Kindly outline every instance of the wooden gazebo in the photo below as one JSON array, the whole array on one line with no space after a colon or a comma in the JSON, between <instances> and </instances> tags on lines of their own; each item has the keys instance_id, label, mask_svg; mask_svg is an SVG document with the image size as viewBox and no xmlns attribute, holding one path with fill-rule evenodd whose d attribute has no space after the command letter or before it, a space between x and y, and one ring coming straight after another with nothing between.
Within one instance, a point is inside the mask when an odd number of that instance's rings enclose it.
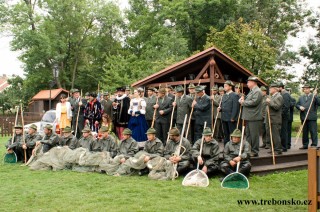
<instances>
[{"instance_id":1,"label":"wooden gazebo","mask_svg":"<svg viewBox=\"0 0 320 212\"><path fill-rule=\"evenodd\" d=\"M169 85L175 86L184 84L184 80L186 77L186 84L193 83L196 85L200 82L201 85L206 85L207 92L214 85L222 85L226 80L230 80L235 83L242 83L243 86L246 87L246 81L248 77L254 75L252 73L230 57L215 47L210 47L212 48L207 49L188 58L170 66L156 73L136 82L132 84L132 87L143 87L150 86L157 87L161 84L162 87ZM266 83L262 80L258 83L261 85L266 85Z\"/></svg>"}]
</instances>

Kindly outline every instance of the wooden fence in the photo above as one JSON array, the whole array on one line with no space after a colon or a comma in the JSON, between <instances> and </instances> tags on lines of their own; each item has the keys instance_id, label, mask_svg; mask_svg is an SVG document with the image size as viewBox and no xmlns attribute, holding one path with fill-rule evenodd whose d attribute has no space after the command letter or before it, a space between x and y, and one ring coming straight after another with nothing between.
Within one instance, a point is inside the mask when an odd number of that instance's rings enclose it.
<instances>
[{"instance_id":1,"label":"wooden fence","mask_svg":"<svg viewBox=\"0 0 320 212\"><path fill-rule=\"evenodd\" d=\"M308 210L309 212L313 212L317 211L320 207L319 208L320 199L320 152L317 148L309 148L308 151L308 200L312 202L308 206Z\"/></svg>"},{"instance_id":2,"label":"wooden fence","mask_svg":"<svg viewBox=\"0 0 320 212\"><path fill-rule=\"evenodd\" d=\"M7 136L12 136L15 119L15 118L14 114L10 115L4 114L6 115L0 115L0 134L2 137ZM43 113L24 112L24 125L29 124L31 123L40 121L43 115ZM18 119L18 123L21 124L22 122L21 116L19 116Z\"/></svg>"}]
</instances>

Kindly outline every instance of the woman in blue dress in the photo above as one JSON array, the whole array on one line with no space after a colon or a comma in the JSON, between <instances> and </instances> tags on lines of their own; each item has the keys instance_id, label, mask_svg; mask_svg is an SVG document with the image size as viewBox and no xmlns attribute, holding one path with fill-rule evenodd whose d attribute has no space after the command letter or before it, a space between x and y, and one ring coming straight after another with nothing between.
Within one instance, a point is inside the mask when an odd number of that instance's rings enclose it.
<instances>
[{"instance_id":1,"label":"woman in blue dress","mask_svg":"<svg viewBox=\"0 0 320 212\"><path fill-rule=\"evenodd\" d=\"M144 144L147 139L146 132L148 128L147 123L145 117L145 113L146 103L143 97L142 98L143 92L142 88L140 91L140 89L138 90L134 90L133 97L130 102L130 106L128 112L131 116L128 124L128 128L132 131L132 137L138 142L139 146L140 147L144 147Z\"/></svg>"}]
</instances>

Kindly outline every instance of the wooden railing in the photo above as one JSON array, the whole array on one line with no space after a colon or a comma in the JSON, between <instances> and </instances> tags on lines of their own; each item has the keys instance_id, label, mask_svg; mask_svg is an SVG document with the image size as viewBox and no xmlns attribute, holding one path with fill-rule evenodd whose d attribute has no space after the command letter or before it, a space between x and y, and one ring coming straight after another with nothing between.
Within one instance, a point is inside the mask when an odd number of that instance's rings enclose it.
<instances>
[{"instance_id":1,"label":"wooden railing","mask_svg":"<svg viewBox=\"0 0 320 212\"><path fill-rule=\"evenodd\" d=\"M15 118L14 114L6 115L0 115L0 134L2 137L7 136L12 136L15 119ZM24 125L40 121L43 115L43 113L36 113L28 112L24 112ZM19 115L18 119L18 123L22 124L21 120L21 118Z\"/></svg>"}]
</instances>

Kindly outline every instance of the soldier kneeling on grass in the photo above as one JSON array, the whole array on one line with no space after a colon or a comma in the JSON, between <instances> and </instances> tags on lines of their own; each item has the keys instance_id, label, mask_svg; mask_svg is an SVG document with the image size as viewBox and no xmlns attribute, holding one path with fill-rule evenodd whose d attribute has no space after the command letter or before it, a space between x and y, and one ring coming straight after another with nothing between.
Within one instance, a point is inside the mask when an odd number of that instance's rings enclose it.
<instances>
[{"instance_id":1,"label":"soldier kneeling on grass","mask_svg":"<svg viewBox=\"0 0 320 212\"><path fill-rule=\"evenodd\" d=\"M230 141L225 145L224 150L224 160L221 162L220 167L222 172L226 175L230 174L236 171L238 161L239 162L240 162L239 172L245 175L249 175L251 168L251 164L249 160L250 156L249 155L251 151L249 143L246 141L243 142L242 152L240 156L239 156L241 136L241 132L239 129L235 129L231 135L231 141Z\"/></svg>"},{"instance_id":2,"label":"soldier kneeling on grass","mask_svg":"<svg viewBox=\"0 0 320 212\"><path fill-rule=\"evenodd\" d=\"M173 164L178 164L177 169L177 170L179 174L184 173L189 169L190 163L190 153L191 145L189 141L185 138L183 136L182 140L182 144L181 145L186 149L184 149L180 147L180 155L177 155L177 151L179 147L181 137L180 132L177 128L172 128L169 132L170 139L169 140L166 144L164 151L164 157L168 160Z\"/></svg>"},{"instance_id":3,"label":"soldier kneeling on grass","mask_svg":"<svg viewBox=\"0 0 320 212\"><path fill-rule=\"evenodd\" d=\"M24 155L22 147L22 130L23 130L21 125L17 125L15 126L14 127L15 131L14 140L11 140L14 138L10 138L5 146L7 150L7 154L8 153L12 154L11 153L15 152L15 153L17 157L17 161L22 161L24 157Z\"/></svg>"},{"instance_id":4,"label":"soldier kneeling on grass","mask_svg":"<svg viewBox=\"0 0 320 212\"><path fill-rule=\"evenodd\" d=\"M201 156L200 153L200 149L202 141L202 139L197 140L193 146L191 150L192 158L195 164L199 163L199 168L203 171L209 176L215 174L219 169L219 147L218 143L214 138L213 140L213 135L211 129L209 128L205 128L202 134L204 138L203 146Z\"/></svg>"}]
</instances>

